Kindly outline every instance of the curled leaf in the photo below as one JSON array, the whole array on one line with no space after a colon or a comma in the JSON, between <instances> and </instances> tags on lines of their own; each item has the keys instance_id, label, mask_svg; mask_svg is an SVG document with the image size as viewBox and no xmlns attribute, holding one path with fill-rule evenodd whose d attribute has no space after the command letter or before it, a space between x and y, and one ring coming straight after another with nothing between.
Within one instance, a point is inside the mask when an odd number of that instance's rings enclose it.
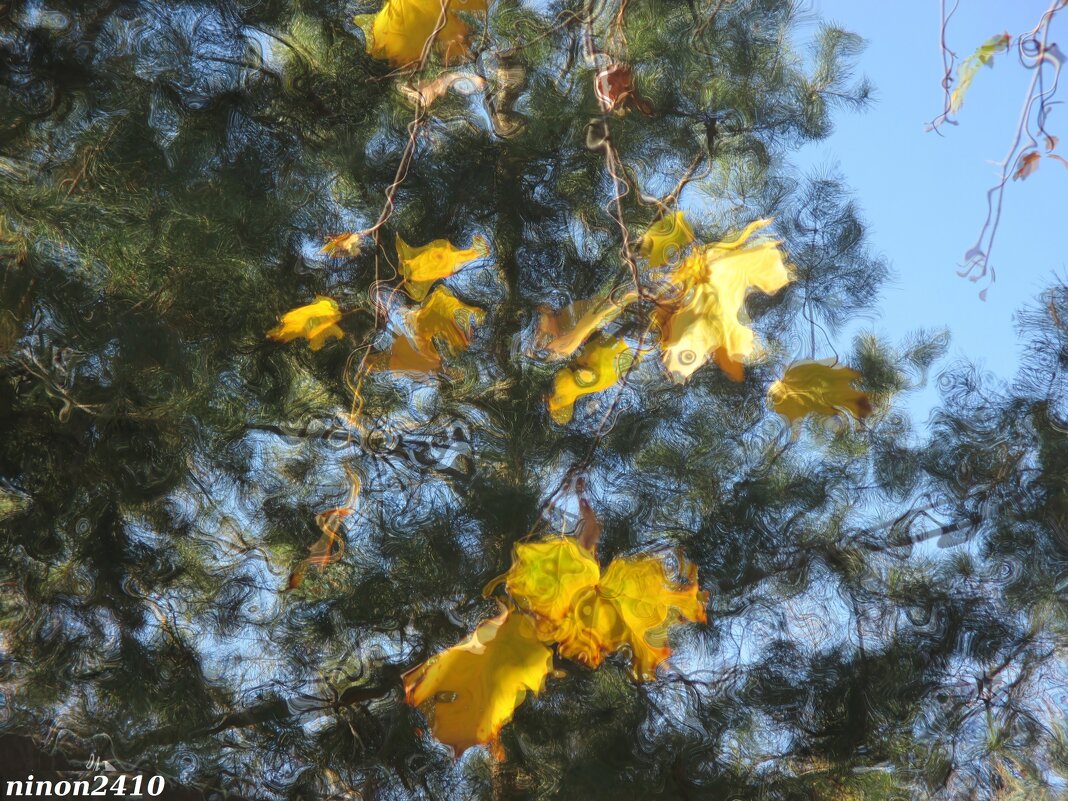
<instances>
[{"instance_id":1,"label":"curled leaf","mask_svg":"<svg viewBox=\"0 0 1068 801\"><path fill-rule=\"evenodd\" d=\"M346 232L331 238L323 247L320 251L321 254L333 256L349 255L350 256L356 255L359 251L363 238L359 233Z\"/></svg>"},{"instance_id":2,"label":"curled leaf","mask_svg":"<svg viewBox=\"0 0 1068 801\"><path fill-rule=\"evenodd\" d=\"M396 239L396 248L405 285L414 300L420 301L424 299L431 285L437 280L451 276L464 265L476 259L483 258L489 255L489 243L483 236L475 236L470 249L459 249L444 239L438 239L419 247L411 247L398 235Z\"/></svg>"},{"instance_id":3,"label":"curled leaf","mask_svg":"<svg viewBox=\"0 0 1068 801\"><path fill-rule=\"evenodd\" d=\"M316 302L291 310L280 317L280 324L267 332L267 337L275 341L288 342L302 337L307 339L312 351L320 350L329 338L343 338L344 334L338 325L342 315L336 302L328 297L317 296Z\"/></svg>"},{"instance_id":4,"label":"curled leaf","mask_svg":"<svg viewBox=\"0 0 1068 801\"><path fill-rule=\"evenodd\" d=\"M339 532L345 518L354 510L348 506L329 510L316 515L316 521L323 535L311 547L307 556L290 575L288 588L293 589L301 584L307 569L312 566L322 568L341 559L344 553L344 541Z\"/></svg>"},{"instance_id":5,"label":"curled leaf","mask_svg":"<svg viewBox=\"0 0 1068 801\"><path fill-rule=\"evenodd\" d=\"M486 80L476 73L456 70L444 74L434 79L421 81L413 87L406 85L402 87L401 92L414 104L429 107L438 99L444 95L451 89L455 92L464 95L470 95L484 89L487 84Z\"/></svg>"},{"instance_id":6,"label":"curled leaf","mask_svg":"<svg viewBox=\"0 0 1068 801\"><path fill-rule=\"evenodd\" d=\"M598 300L579 300L554 313L542 309L538 324L538 335L539 345L555 357L566 357L571 355L595 332L616 318L625 308L636 300L638 296L636 292L631 292L616 300L611 295Z\"/></svg>"},{"instance_id":7,"label":"curled leaf","mask_svg":"<svg viewBox=\"0 0 1068 801\"><path fill-rule=\"evenodd\" d=\"M581 351L573 366L560 370L556 375L552 394L546 399L552 419L559 424L566 424L572 419L575 401L582 396L603 391L617 383L630 364L630 357L626 355L627 345L620 339L600 338L591 342Z\"/></svg>"},{"instance_id":8,"label":"curled leaf","mask_svg":"<svg viewBox=\"0 0 1068 801\"><path fill-rule=\"evenodd\" d=\"M792 424L810 414L832 416L844 411L859 420L869 415L873 409L867 394L854 388L851 383L862 378L860 373L845 366L837 366L832 362L806 361L793 364L785 372L782 378L772 383L767 392L772 409L783 416Z\"/></svg>"},{"instance_id":9,"label":"curled leaf","mask_svg":"<svg viewBox=\"0 0 1068 801\"><path fill-rule=\"evenodd\" d=\"M595 93L603 111L624 114L632 107L637 109L647 116L651 116L654 112L652 105L639 94L634 83L633 69L628 65L617 63L606 67L597 74L595 81Z\"/></svg>"},{"instance_id":10,"label":"curled leaf","mask_svg":"<svg viewBox=\"0 0 1068 801\"><path fill-rule=\"evenodd\" d=\"M491 741L530 692L539 693L552 666L552 650L536 637L533 621L524 614L506 612L495 618L484 622L465 640L403 675L407 703L423 708L437 739L453 748L457 756L469 747Z\"/></svg>"},{"instance_id":11,"label":"curled leaf","mask_svg":"<svg viewBox=\"0 0 1068 801\"><path fill-rule=\"evenodd\" d=\"M695 237L682 212L676 212L662 218L650 226L639 242L639 255L647 259L649 268L654 269L665 266L677 260L687 246L694 241Z\"/></svg>"},{"instance_id":12,"label":"curled leaf","mask_svg":"<svg viewBox=\"0 0 1068 801\"><path fill-rule=\"evenodd\" d=\"M958 69L957 84L951 94L950 101L950 113L957 113L963 105L964 98L981 66L993 66L993 59L995 54L1008 48L1011 38L1007 32L990 38L965 59L961 63Z\"/></svg>"},{"instance_id":13,"label":"curled leaf","mask_svg":"<svg viewBox=\"0 0 1068 801\"><path fill-rule=\"evenodd\" d=\"M1022 180L1027 178L1037 170L1040 164L1041 156L1037 150L1031 150L1021 155L1017 164L1017 168L1013 175L1013 180Z\"/></svg>"},{"instance_id":14,"label":"curled leaf","mask_svg":"<svg viewBox=\"0 0 1068 801\"><path fill-rule=\"evenodd\" d=\"M373 57L389 61L400 68L419 61L427 41L437 28L444 7L445 21L435 40L435 46L447 63L466 56L470 31L457 12L486 12L488 0L386 0L385 4L370 22L368 40L368 53Z\"/></svg>"},{"instance_id":15,"label":"curled leaf","mask_svg":"<svg viewBox=\"0 0 1068 801\"><path fill-rule=\"evenodd\" d=\"M683 260L667 279L676 295L662 303L657 315L661 328L661 346L665 365L674 379L684 381L712 358L736 377L740 377L742 363L756 352L755 334L747 326L748 321L744 311L744 299L751 287L772 295L792 280L776 240L749 242L752 233L769 224L772 220L759 220L750 224L736 240L707 246Z\"/></svg>"}]
</instances>

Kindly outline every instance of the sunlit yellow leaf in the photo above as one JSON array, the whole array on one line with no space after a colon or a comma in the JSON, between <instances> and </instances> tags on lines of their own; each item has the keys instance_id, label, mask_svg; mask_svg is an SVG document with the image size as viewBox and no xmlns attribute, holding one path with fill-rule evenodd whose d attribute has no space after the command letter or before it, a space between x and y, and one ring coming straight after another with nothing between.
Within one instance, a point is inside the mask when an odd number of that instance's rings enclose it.
<instances>
[{"instance_id":1,"label":"sunlit yellow leaf","mask_svg":"<svg viewBox=\"0 0 1068 801\"><path fill-rule=\"evenodd\" d=\"M867 394L854 388L851 383L862 378L859 372L844 366L835 366L833 362L806 361L793 364L785 372L781 379L772 383L768 390L768 397L772 408L787 419L792 424L809 414L832 416L844 410L857 419L862 419L871 413L872 407Z\"/></svg>"},{"instance_id":2,"label":"sunlit yellow leaf","mask_svg":"<svg viewBox=\"0 0 1068 801\"><path fill-rule=\"evenodd\" d=\"M538 338L540 347L556 357L564 357L572 355L586 340L592 334L616 318L625 308L636 300L638 296L636 292L629 292L618 299L608 296L599 300L579 300L554 313L542 310L538 324Z\"/></svg>"},{"instance_id":3,"label":"sunlit yellow leaf","mask_svg":"<svg viewBox=\"0 0 1068 801\"><path fill-rule=\"evenodd\" d=\"M647 266L652 270L669 264L678 259L684 250L696 238L682 212L676 212L662 218L651 225L639 242L639 255L647 259Z\"/></svg>"},{"instance_id":4,"label":"sunlit yellow leaf","mask_svg":"<svg viewBox=\"0 0 1068 801\"><path fill-rule=\"evenodd\" d=\"M506 576L506 590L522 609L554 622L562 620L570 611L574 595L581 590L596 585L600 575L599 566L591 553L577 544L576 540L568 537L559 537L532 543L520 543L515 546L512 565Z\"/></svg>"},{"instance_id":5,"label":"sunlit yellow leaf","mask_svg":"<svg viewBox=\"0 0 1068 801\"><path fill-rule=\"evenodd\" d=\"M404 313L406 332L397 333L389 350L374 355L367 362L368 371L386 370L423 373L438 372L442 369L441 354L453 354L467 349L470 343L472 325L484 319L484 310L464 303L443 287L438 287L422 304Z\"/></svg>"},{"instance_id":6,"label":"sunlit yellow leaf","mask_svg":"<svg viewBox=\"0 0 1068 801\"><path fill-rule=\"evenodd\" d=\"M407 703L424 709L437 740L453 747L457 756L470 746L490 742L530 692L539 693L552 666L552 651L537 638L532 620L523 613L506 613L483 623L464 641L403 675Z\"/></svg>"},{"instance_id":7,"label":"sunlit yellow leaf","mask_svg":"<svg viewBox=\"0 0 1068 801\"><path fill-rule=\"evenodd\" d=\"M633 672L637 678L647 680L654 678L656 667L669 657L668 629L683 620L706 622L707 593L700 592L696 580L696 567L683 566L686 584L678 584L669 577L662 558L647 555L633 558L612 560L599 583L598 593L604 600L615 605L625 632L618 638L630 646L633 656ZM611 647L612 639L606 630L603 634L610 644L609 652L619 646Z\"/></svg>"},{"instance_id":8,"label":"sunlit yellow leaf","mask_svg":"<svg viewBox=\"0 0 1068 801\"><path fill-rule=\"evenodd\" d=\"M486 257L489 253L488 241L483 237L475 236L471 249L460 249L443 239L434 240L426 245L419 247L408 246L398 234L396 238L396 247L405 285L413 299L421 301L425 298L428 290L435 281L453 275L459 268L473 260Z\"/></svg>"},{"instance_id":9,"label":"sunlit yellow leaf","mask_svg":"<svg viewBox=\"0 0 1068 801\"><path fill-rule=\"evenodd\" d=\"M363 237L359 234L350 232L346 232L331 238L323 247L319 252L323 254L333 256L350 255L348 256L356 255L360 248Z\"/></svg>"},{"instance_id":10,"label":"sunlit yellow leaf","mask_svg":"<svg viewBox=\"0 0 1068 801\"><path fill-rule=\"evenodd\" d=\"M267 332L267 337L275 341L288 342L302 337L307 339L312 350L320 350L329 338L342 338L344 334L338 325L342 315L336 301L317 295L316 302L292 310L280 317L280 324Z\"/></svg>"},{"instance_id":11,"label":"sunlit yellow leaf","mask_svg":"<svg viewBox=\"0 0 1068 801\"><path fill-rule=\"evenodd\" d=\"M443 287L438 287L419 307L408 313L407 317L417 349L425 353L431 353L435 342L440 343L449 354L465 350L470 345L473 324L481 322L484 318L484 310L464 303Z\"/></svg>"},{"instance_id":12,"label":"sunlit yellow leaf","mask_svg":"<svg viewBox=\"0 0 1068 801\"><path fill-rule=\"evenodd\" d=\"M958 69L957 84L951 94L950 101L950 111L955 114L962 107L964 98L969 89L981 66L985 65L992 66L994 56L997 52L1008 49L1011 39L1007 32L989 39L970 55L962 61Z\"/></svg>"},{"instance_id":13,"label":"sunlit yellow leaf","mask_svg":"<svg viewBox=\"0 0 1068 801\"><path fill-rule=\"evenodd\" d=\"M570 538L560 537L516 546L512 565L505 578L507 591L521 608L534 614L538 622L538 634L547 642L557 642L560 655L597 668L606 656L626 646L631 650L633 675L642 680L653 679L657 667L669 656L668 629L683 620L704 621L707 595L698 590L695 567L683 566L684 584L672 580L661 557L648 555L613 561L602 576L594 556Z\"/></svg>"},{"instance_id":14,"label":"sunlit yellow leaf","mask_svg":"<svg viewBox=\"0 0 1068 801\"><path fill-rule=\"evenodd\" d=\"M445 3L446 22L435 39L436 49L442 53L446 62L457 60L466 54L469 28L456 12L486 12L488 0L388 0L371 22L367 49L371 56L389 61L397 66L406 66L420 60L424 46L437 27Z\"/></svg>"},{"instance_id":15,"label":"sunlit yellow leaf","mask_svg":"<svg viewBox=\"0 0 1068 801\"><path fill-rule=\"evenodd\" d=\"M744 312L744 300L751 287L772 295L792 279L775 240L749 241L754 232L769 224L771 220L759 220L749 225L736 240L706 246L684 259L668 278L673 296L662 302L657 317L661 324L661 346L665 365L674 379L684 381L714 356L721 365L740 365L756 353L755 338Z\"/></svg>"},{"instance_id":16,"label":"sunlit yellow leaf","mask_svg":"<svg viewBox=\"0 0 1068 801\"><path fill-rule=\"evenodd\" d=\"M546 399L552 420L564 425L572 419L575 401L582 396L603 391L616 383L629 366L631 358L625 354L628 346L620 339L599 338L588 343L580 353L571 367L561 369L556 375L552 394Z\"/></svg>"}]
</instances>

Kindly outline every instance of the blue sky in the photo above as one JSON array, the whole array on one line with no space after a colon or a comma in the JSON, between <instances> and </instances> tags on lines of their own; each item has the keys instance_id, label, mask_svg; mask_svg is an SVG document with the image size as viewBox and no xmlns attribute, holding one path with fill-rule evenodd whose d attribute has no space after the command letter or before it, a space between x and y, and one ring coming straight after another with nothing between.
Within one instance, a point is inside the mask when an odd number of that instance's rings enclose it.
<instances>
[{"instance_id":1,"label":"blue sky","mask_svg":"<svg viewBox=\"0 0 1068 801\"><path fill-rule=\"evenodd\" d=\"M979 286L955 274L985 217L986 191L997 182L997 163L1008 152L1031 74L1011 54L997 57L993 69L981 69L954 126L943 126L941 137L923 129L942 109L939 0L808 0L815 20L828 20L867 39L868 47L857 61L857 75L866 75L876 87L873 106L860 114L838 111L834 135L803 153L804 161L816 168L838 168L865 213L871 247L889 260L894 276L883 292L877 319L863 324L895 342L916 328L948 327L952 336L950 359L966 357L1004 379L1015 373L1021 344L1014 327L1013 315L1059 276L1068 275L1068 219L1063 196L1068 187L1068 169L1047 158L1026 182L1010 182L997 241L991 259L998 275L984 302L978 298ZM962 0L946 38L961 59L987 39L1006 31L1014 35L1032 29L1048 5L1048 0ZM1064 141L1060 150L1068 158L1068 107L1054 110L1047 126ZM911 403L920 423L938 397L933 385ZM1068 15L1056 19L1052 39L1068 43ZM1068 98L1068 86L1058 96Z\"/></svg>"}]
</instances>

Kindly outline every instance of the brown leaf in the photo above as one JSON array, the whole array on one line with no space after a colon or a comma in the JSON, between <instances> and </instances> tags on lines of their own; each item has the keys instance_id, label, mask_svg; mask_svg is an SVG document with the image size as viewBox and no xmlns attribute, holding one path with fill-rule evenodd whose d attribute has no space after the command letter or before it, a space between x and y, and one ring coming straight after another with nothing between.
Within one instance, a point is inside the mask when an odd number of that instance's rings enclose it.
<instances>
[{"instance_id":1,"label":"brown leaf","mask_svg":"<svg viewBox=\"0 0 1068 801\"><path fill-rule=\"evenodd\" d=\"M1037 170L1039 165L1041 156L1037 150L1031 150L1021 155L1017 168L1013 175L1013 180L1023 180L1027 178Z\"/></svg>"}]
</instances>

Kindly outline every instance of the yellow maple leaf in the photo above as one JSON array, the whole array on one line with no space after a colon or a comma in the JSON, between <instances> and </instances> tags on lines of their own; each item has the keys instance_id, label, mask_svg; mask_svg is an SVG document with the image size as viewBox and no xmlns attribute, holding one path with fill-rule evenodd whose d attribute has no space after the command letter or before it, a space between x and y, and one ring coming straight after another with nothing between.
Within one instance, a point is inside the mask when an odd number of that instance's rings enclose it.
<instances>
[{"instance_id":1,"label":"yellow maple leaf","mask_svg":"<svg viewBox=\"0 0 1068 801\"><path fill-rule=\"evenodd\" d=\"M413 299L420 301L424 299L431 285L437 280L451 276L461 267L473 260L486 257L489 253L488 241L483 237L475 236L471 249L458 249L445 239L438 239L420 247L411 247L397 234L396 241L396 248L405 285Z\"/></svg>"},{"instance_id":2,"label":"yellow maple leaf","mask_svg":"<svg viewBox=\"0 0 1068 801\"><path fill-rule=\"evenodd\" d=\"M561 369L556 375L552 394L546 400L552 420L560 424L566 424L572 419L575 401L582 396L603 391L615 384L630 365L630 358L625 354L628 349L626 344L622 339L600 338L588 343L579 354L573 366Z\"/></svg>"},{"instance_id":3,"label":"yellow maple leaf","mask_svg":"<svg viewBox=\"0 0 1068 801\"><path fill-rule=\"evenodd\" d=\"M650 226L639 242L639 255L647 259L647 266L652 270L669 264L679 258L684 250L696 238L682 212L676 212L662 218Z\"/></svg>"},{"instance_id":4,"label":"yellow maple leaf","mask_svg":"<svg viewBox=\"0 0 1068 801\"><path fill-rule=\"evenodd\" d=\"M357 254L360 248L363 238L360 234L351 232L346 232L333 237L324 245L320 251L321 254L333 256L347 255L351 256Z\"/></svg>"},{"instance_id":5,"label":"yellow maple leaf","mask_svg":"<svg viewBox=\"0 0 1068 801\"><path fill-rule=\"evenodd\" d=\"M843 410L859 420L870 414L872 409L868 395L852 387L852 382L863 378L860 373L845 366L836 366L833 361L805 361L790 365L781 379L772 383L767 393L772 409L785 417L792 424L809 414L832 416Z\"/></svg>"},{"instance_id":6,"label":"yellow maple leaf","mask_svg":"<svg viewBox=\"0 0 1068 801\"><path fill-rule=\"evenodd\" d=\"M668 277L668 285L673 291L673 297L662 302L657 318L661 324L661 345L664 363L674 379L684 381L714 356L720 364L739 364L752 357L756 350L754 333L748 328L744 310L744 298L751 287L772 295L792 280L776 240L748 241L755 231L770 224L772 220L759 220L750 224L736 240L705 246L684 260Z\"/></svg>"},{"instance_id":7,"label":"yellow maple leaf","mask_svg":"<svg viewBox=\"0 0 1068 801\"><path fill-rule=\"evenodd\" d=\"M444 7L446 17L444 25L437 35L435 45L447 63L462 57L467 53L467 43L470 31L466 23L458 16L456 12L486 12L489 0L386 0L384 5L371 21L368 39L368 52L373 57L389 61L397 66L402 67L419 61L426 43L436 29ZM357 16L356 22L360 25L361 19Z\"/></svg>"},{"instance_id":8,"label":"yellow maple leaf","mask_svg":"<svg viewBox=\"0 0 1068 801\"><path fill-rule=\"evenodd\" d=\"M680 620L705 621L707 594L698 590L695 567L683 566L686 582L680 585L670 578L661 557L647 555L613 560L603 575L593 554L566 536L516 546L512 565L505 577L506 590L520 608L532 613L538 621L538 635L548 642L557 642L560 655L596 668L608 654L628 645L632 654L632 672L639 680L652 680L657 667L671 655L667 631Z\"/></svg>"},{"instance_id":9,"label":"yellow maple leaf","mask_svg":"<svg viewBox=\"0 0 1068 801\"><path fill-rule=\"evenodd\" d=\"M574 539L561 537L537 542L516 544L513 554L513 563L505 579L506 590L520 608L550 621L559 622L570 612L574 596L580 591L597 584L600 574L599 566L589 551L579 546Z\"/></svg>"},{"instance_id":10,"label":"yellow maple leaf","mask_svg":"<svg viewBox=\"0 0 1068 801\"><path fill-rule=\"evenodd\" d=\"M636 292L630 292L617 300L610 295L598 300L578 300L554 313L543 309L540 313L537 336L540 346L556 357L566 357L571 355L596 331L616 318L625 308L636 300L638 296Z\"/></svg>"},{"instance_id":11,"label":"yellow maple leaf","mask_svg":"<svg viewBox=\"0 0 1068 801\"><path fill-rule=\"evenodd\" d=\"M267 337L275 341L288 342L302 337L307 339L312 351L320 350L329 338L343 338L344 334L338 325L342 315L336 302L328 297L316 296L316 302L291 310L280 317L280 324L267 332Z\"/></svg>"},{"instance_id":12,"label":"yellow maple leaf","mask_svg":"<svg viewBox=\"0 0 1068 801\"><path fill-rule=\"evenodd\" d=\"M552 666L552 650L536 637L534 622L524 614L506 612L481 624L467 639L403 675L407 703L423 707L437 739L453 748L457 756L469 747L491 741L530 692L539 693Z\"/></svg>"}]
</instances>

